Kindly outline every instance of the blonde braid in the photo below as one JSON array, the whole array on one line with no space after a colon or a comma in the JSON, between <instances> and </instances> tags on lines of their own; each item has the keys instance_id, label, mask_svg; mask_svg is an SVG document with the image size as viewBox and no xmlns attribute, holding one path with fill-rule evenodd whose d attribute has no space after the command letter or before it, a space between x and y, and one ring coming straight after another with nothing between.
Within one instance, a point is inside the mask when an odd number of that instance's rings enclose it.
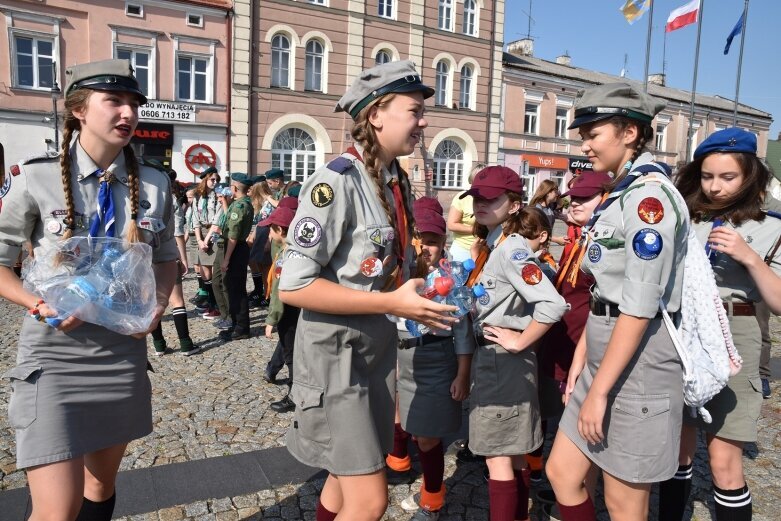
<instances>
[{"instance_id":1,"label":"blonde braid","mask_svg":"<svg viewBox=\"0 0 781 521\"><path fill-rule=\"evenodd\" d=\"M138 164L131 146L128 144L123 149L128 177L131 207L130 210L130 218L128 222L124 233L125 239L128 243L133 243L140 242L140 234L137 223L138 216L140 183L139 179Z\"/></svg>"},{"instance_id":2,"label":"blonde braid","mask_svg":"<svg viewBox=\"0 0 781 521\"><path fill-rule=\"evenodd\" d=\"M79 122L74 118L66 118L63 130L60 159L61 177L66 207L65 230L62 236L63 241L71 238L76 225L75 220L75 208L71 180L71 167L70 144L74 130L74 121Z\"/></svg>"}]
</instances>

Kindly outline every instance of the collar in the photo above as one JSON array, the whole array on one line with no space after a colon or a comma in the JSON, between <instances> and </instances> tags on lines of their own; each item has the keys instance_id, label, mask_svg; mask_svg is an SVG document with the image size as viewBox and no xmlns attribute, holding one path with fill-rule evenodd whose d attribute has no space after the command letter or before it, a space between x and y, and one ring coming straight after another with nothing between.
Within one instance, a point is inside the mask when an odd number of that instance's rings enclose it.
<instances>
[{"instance_id":1,"label":"collar","mask_svg":"<svg viewBox=\"0 0 781 521\"><path fill-rule=\"evenodd\" d=\"M494 229L490 231L486 238L486 244L489 246L490 250L494 250L499 245L503 230L502 226L498 225Z\"/></svg>"},{"instance_id":2,"label":"collar","mask_svg":"<svg viewBox=\"0 0 781 521\"><path fill-rule=\"evenodd\" d=\"M78 135L74 140L70 150L72 164L72 168L75 167L74 172L78 181L83 183L92 177L101 170L81 146L79 142ZM123 184L127 185L128 181L126 171L125 155L121 151L106 170L111 170L117 174L117 180Z\"/></svg>"},{"instance_id":3,"label":"collar","mask_svg":"<svg viewBox=\"0 0 781 521\"><path fill-rule=\"evenodd\" d=\"M392 181L399 181L399 176L396 161L393 161L389 168L383 167L382 173L383 177L383 180L387 186L392 187Z\"/></svg>"}]
</instances>

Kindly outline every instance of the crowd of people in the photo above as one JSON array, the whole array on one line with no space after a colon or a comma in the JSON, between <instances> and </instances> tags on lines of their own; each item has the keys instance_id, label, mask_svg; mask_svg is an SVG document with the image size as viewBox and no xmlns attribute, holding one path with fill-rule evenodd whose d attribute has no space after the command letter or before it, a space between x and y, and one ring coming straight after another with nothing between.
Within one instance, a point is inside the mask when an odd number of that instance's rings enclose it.
<instances>
[{"instance_id":1,"label":"crowd of people","mask_svg":"<svg viewBox=\"0 0 781 521\"><path fill-rule=\"evenodd\" d=\"M771 392L759 373L769 314L781 312L781 204L766 193L771 171L757 156L756 136L737 127L715 132L696 148L692 161L672 176L646 147L653 142L652 120L665 103L627 84L597 85L578 94L572 123L594 168L574 178L563 195L554 182L542 182L527 206L520 175L505 166L478 165L446 215L437 198L416 197L398 158L412 154L426 127L425 100L433 95L409 61L392 62L363 71L335 106L353 120L353 146L321 167L303 184L285 181L285 172L274 167L258 178L234 171L224 183L215 167L204 170L196 187L182 186L163 165L136 159L129 144L144 97L126 60L110 60L69 67L61 154L32 158L12 167L0 217L0 296L29 310L18 343L17 365L7 373L13 389L8 415L17 437L17 467L27 469L33 520L108 521L114 509L116 473L128 442L152 431L151 396L144 345L149 334L156 356L168 351L159 320L169 308L183 356L202 349L190 336L182 278L192 267L199 281L194 303L200 319L212 321L224 342L250 338L249 309L267 307L263 335L279 334L275 353L257 376L273 384L284 365L290 374L288 394L270 407L279 413L294 411L286 447L300 462L329 471L316 511L316 520L380 520L388 505L387 477L410 472L412 441L424 476L421 490L401 502L417 521L436 521L447 505L443 439L461 431L461 401L469 400L468 433L458 458L485 461L491 521L528 521L530 493L565 521L596 520L593 498L601 475L607 509L615 521L648 518L651 484L660 482L659 519L680 520L688 503L697 430L706 433L717 521L752 519L752 501L742 468L742 445L756 441L761 400ZM113 235L116 227L128 241L151 245L157 306L150 330L125 336L70 316L54 329L44 322L58 311L24 286L12 269L26 243L33 247L83 235ZM684 363L663 317L685 320L685 269L692 255L690 229L705 248L742 366L705 406L710 422L690 416L684 403ZM452 265L472 260L474 267L466 281L474 308L464 316L451 300L431 297L421 280L448 276ZM546 431L557 434L546 461L542 449ZM566 222L566 235L553 236L555 220ZM550 255L551 242L564 246L559 260ZM539 490L544 471L554 490Z\"/></svg>"}]
</instances>

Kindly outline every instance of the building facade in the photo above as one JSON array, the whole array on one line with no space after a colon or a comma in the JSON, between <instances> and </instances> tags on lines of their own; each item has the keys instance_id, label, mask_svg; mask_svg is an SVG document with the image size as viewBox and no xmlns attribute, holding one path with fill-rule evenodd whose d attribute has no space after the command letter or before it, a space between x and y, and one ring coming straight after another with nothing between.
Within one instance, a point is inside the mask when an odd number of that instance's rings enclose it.
<instances>
[{"instance_id":1,"label":"building facade","mask_svg":"<svg viewBox=\"0 0 781 521\"><path fill-rule=\"evenodd\" d=\"M580 139L576 130L566 130L574 117L574 101L578 90L595 85L632 80L572 66L569 56L560 56L553 62L534 57L532 41L520 40L509 44L503 58L502 120L498 150L500 162L520 173L524 180L524 197L528 201L541 181L551 179L558 184L562 192L566 191L567 182L581 170L592 168L580 150ZM686 157L691 101L691 92L665 86L662 75L653 75L648 87L649 93L667 101L667 105L653 121L654 141L648 145L658 159L676 167L688 161L697 145L713 132L733 125L733 101L717 96L696 95L689 159ZM759 147L758 155L765 158L772 115L745 105L739 105L737 125L757 135Z\"/></svg>"},{"instance_id":2,"label":"building facade","mask_svg":"<svg viewBox=\"0 0 781 521\"><path fill-rule=\"evenodd\" d=\"M60 134L54 128L62 122L54 107L61 111L66 67L75 64L114 58L128 58L150 103L140 108L140 122L132 143L138 155L157 159L176 170L181 180L192 180L198 172L213 164L222 170L227 169L229 158L227 131L230 125L229 99L230 35L232 28L230 0L173 1L169 0L86 0L81 2L49 0L45 3L7 0L0 7L7 37L0 40L0 139L5 146L7 165L56 147Z\"/></svg>"},{"instance_id":3,"label":"building facade","mask_svg":"<svg viewBox=\"0 0 781 521\"><path fill-rule=\"evenodd\" d=\"M232 100L231 169L260 173L271 167L282 167L291 179L302 181L319 166L351 145L351 119L345 114L332 112L337 101L361 70L392 60L412 59L426 84L436 88L436 95L428 102L424 143L413 155L400 161L410 174L417 193L438 193L444 204L465 186L473 164L496 161L499 131L504 4L502 0L440 0L436 1L356 0L267 0L261 1L237 0Z\"/></svg>"}]
</instances>

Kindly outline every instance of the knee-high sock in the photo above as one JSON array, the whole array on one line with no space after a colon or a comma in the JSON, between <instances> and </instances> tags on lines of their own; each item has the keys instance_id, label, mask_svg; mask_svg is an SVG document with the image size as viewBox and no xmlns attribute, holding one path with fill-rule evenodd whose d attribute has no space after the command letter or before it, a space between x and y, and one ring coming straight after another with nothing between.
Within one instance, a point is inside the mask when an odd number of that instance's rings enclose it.
<instances>
[{"instance_id":1,"label":"knee-high sock","mask_svg":"<svg viewBox=\"0 0 781 521\"><path fill-rule=\"evenodd\" d=\"M514 473L516 482L517 498L517 505L515 513L515 520L525 520L529 518L528 499L529 501L529 481L530 471L529 469L517 470L514 469Z\"/></svg>"},{"instance_id":2,"label":"knee-high sock","mask_svg":"<svg viewBox=\"0 0 781 521\"><path fill-rule=\"evenodd\" d=\"M490 521L514 521L518 500L516 479L504 481L489 479L488 484L490 517Z\"/></svg>"},{"instance_id":3,"label":"knee-high sock","mask_svg":"<svg viewBox=\"0 0 781 521\"><path fill-rule=\"evenodd\" d=\"M204 282L201 274L199 273L198 272L196 276L197 280L199 289L204 289Z\"/></svg>"},{"instance_id":4,"label":"knee-high sock","mask_svg":"<svg viewBox=\"0 0 781 521\"><path fill-rule=\"evenodd\" d=\"M425 452L418 447L421 466L423 471L425 488L428 492L435 493L439 492L442 486L444 471L444 455L442 443L440 441L436 446Z\"/></svg>"},{"instance_id":5,"label":"knee-high sock","mask_svg":"<svg viewBox=\"0 0 781 521\"><path fill-rule=\"evenodd\" d=\"M747 485L744 485L741 489L725 490L714 486L714 497L715 503L716 521L750 521L752 517L752 497Z\"/></svg>"},{"instance_id":6,"label":"knee-high sock","mask_svg":"<svg viewBox=\"0 0 781 521\"><path fill-rule=\"evenodd\" d=\"M323 506L322 501L318 500L316 512L316 521L333 521L336 519L337 513L331 512L327 508Z\"/></svg>"},{"instance_id":7,"label":"knee-high sock","mask_svg":"<svg viewBox=\"0 0 781 521\"><path fill-rule=\"evenodd\" d=\"M156 327L151 333L153 340L156 342L164 341L164 338L162 330L162 321L159 321Z\"/></svg>"},{"instance_id":8,"label":"knee-high sock","mask_svg":"<svg viewBox=\"0 0 781 521\"><path fill-rule=\"evenodd\" d=\"M250 274L253 281L254 290L258 297L262 297L264 295L263 288L263 277L262 273L254 273L254 272Z\"/></svg>"},{"instance_id":9,"label":"knee-high sock","mask_svg":"<svg viewBox=\"0 0 781 521\"><path fill-rule=\"evenodd\" d=\"M403 430L400 423L396 423L394 426L394 442L392 455L397 458L402 459L406 458L408 455L408 444L409 434Z\"/></svg>"},{"instance_id":10,"label":"knee-high sock","mask_svg":"<svg viewBox=\"0 0 781 521\"><path fill-rule=\"evenodd\" d=\"M172 309L172 314L176 330L177 330L177 335L179 339L188 339L190 338L187 314L185 307L176 307Z\"/></svg>"},{"instance_id":11,"label":"knee-high sock","mask_svg":"<svg viewBox=\"0 0 781 521\"><path fill-rule=\"evenodd\" d=\"M111 521L114 509L116 498L116 492L109 499L102 502L94 502L86 498L83 499L83 503L80 511L75 521Z\"/></svg>"},{"instance_id":12,"label":"knee-high sock","mask_svg":"<svg viewBox=\"0 0 781 521\"><path fill-rule=\"evenodd\" d=\"M559 511L561 515L562 521L596 521L596 515L593 503L590 497L587 497L583 503L573 506L565 506L558 502Z\"/></svg>"},{"instance_id":13,"label":"knee-high sock","mask_svg":"<svg viewBox=\"0 0 781 521\"><path fill-rule=\"evenodd\" d=\"M204 280L204 289L206 290L208 297L208 301L210 306L215 306L216 304L212 282L211 280Z\"/></svg>"},{"instance_id":14,"label":"knee-high sock","mask_svg":"<svg viewBox=\"0 0 781 521\"><path fill-rule=\"evenodd\" d=\"M679 521L682 519L690 494L692 478L692 464L687 465L681 465L673 478L660 483L659 492L659 520Z\"/></svg>"}]
</instances>

